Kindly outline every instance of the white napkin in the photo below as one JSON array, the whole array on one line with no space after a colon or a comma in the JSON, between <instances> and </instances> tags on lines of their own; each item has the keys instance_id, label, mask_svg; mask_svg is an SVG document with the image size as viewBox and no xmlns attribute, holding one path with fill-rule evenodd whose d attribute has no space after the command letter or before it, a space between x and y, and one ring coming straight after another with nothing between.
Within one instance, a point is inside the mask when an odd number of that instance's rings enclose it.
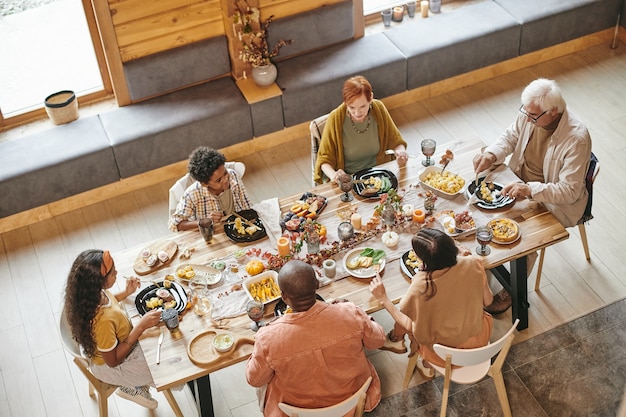
<instances>
[{"instance_id":1,"label":"white napkin","mask_svg":"<svg viewBox=\"0 0 626 417\"><path fill-rule=\"evenodd\" d=\"M231 290L232 285L226 285L210 291L210 297L212 308L212 318L215 320L236 317L246 313L246 306L249 300L249 298L244 290L232 291Z\"/></svg>"},{"instance_id":2,"label":"white napkin","mask_svg":"<svg viewBox=\"0 0 626 417\"><path fill-rule=\"evenodd\" d=\"M277 241L282 234L282 230L279 223L280 217L280 208L278 198L270 198L255 204L252 207L258 214L266 230L269 239L273 247L276 247Z\"/></svg>"}]
</instances>

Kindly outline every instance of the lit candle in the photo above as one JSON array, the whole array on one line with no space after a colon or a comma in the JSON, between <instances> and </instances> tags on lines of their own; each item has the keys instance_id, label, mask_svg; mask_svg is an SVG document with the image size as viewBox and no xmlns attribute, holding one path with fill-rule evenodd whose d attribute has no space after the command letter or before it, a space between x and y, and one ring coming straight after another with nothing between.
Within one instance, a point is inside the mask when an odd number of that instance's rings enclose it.
<instances>
[{"instance_id":1,"label":"lit candle","mask_svg":"<svg viewBox=\"0 0 626 417\"><path fill-rule=\"evenodd\" d=\"M289 239L285 237L281 237L277 240L277 244L278 254L281 256L286 256L290 254L290 252Z\"/></svg>"},{"instance_id":2,"label":"lit candle","mask_svg":"<svg viewBox=\"0 0 626 417\"><path fill-rule=\"evenodd\" d=\"M237 33L235 24L233 23L232 27L233 31L233 34Z\"/></svg>"},{"instance_id":3,"label":"lit candle","mask_svg":"<svg viewBox=\"0 0 626 417\"><path fill-rule=\"evenodd\" d=\"M351 216L350 220L352 225L354 228L355 229L360 230L362 227L362 217L361 215L357 213L353 213Z\"/></svg>"},{"instance_id":4,"label":"lit candle","mask_svg":"<svg viewBox=\"0 0 626 417\"><path fill-rule=\"evenodd\" d=\"M413 213L413 217L412 215L413 222L422 223L426 222L425 221L425 214L422 210L416 209Z\"/></svg>"},{"instance_id":5,"label":"lit candle","mask_svg":"<svg viewBox=\"0 0 626 417\"><path fill-rule=\"evenodd\" d=\"M428 17L429 2L427 0L423 0L422 2L421 0L421 16L424 18Z\"/></svg>"},{"instance_id":6,"label":"lit candle","mask_svg":"<svg viewBox=\"0 0 626 417\"><path fill-rule=\"evenodd\" d=\"M393 8L393 11L392 20L396 22L400 22L403 20L404 8L403 6L397 6Z\"/></svg>"},{"instance_id":7,"label":"lit candle","mask_svg":"<svg viewBox=\"0 0 626 417\"><path fill-rule=\"evenodd\" d=\"M243 78L246 79L247 79L246 71L243 71Z\"/></svg>"}]
</instances>

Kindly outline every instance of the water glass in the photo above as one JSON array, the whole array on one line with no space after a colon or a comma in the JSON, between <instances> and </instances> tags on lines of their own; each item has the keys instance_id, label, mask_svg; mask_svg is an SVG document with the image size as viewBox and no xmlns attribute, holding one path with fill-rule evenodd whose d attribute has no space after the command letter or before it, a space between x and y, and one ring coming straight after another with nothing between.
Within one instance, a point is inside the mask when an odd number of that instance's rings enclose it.
<instances>
[{"instance_id":1,"label":"water glass","mask_svg":"<svg viewBox=\"0 0 626 417\"><path fill-rule=\"evenodd\" d=\"M434 165L434 161L431 160L431 156L433 156L435 152L436 148L436 141L432 139L426 139L421 142L421 147L422 153L427 157L422 163L423 166L429 166Z\"/></svg>"},{"instance_id":2,"label":"water glass","mask_svg":"<svg viewBox=\"0 0 626 417\"><path fill-rule=\"evenodd\" d=\"M476 248L476 253L482 256L486 256L490 254L490 249L487 245L492 241L493 236L493 232L491 228L487 226L480 226L476 231L476 239L480 246Z\"/></svg>"},{"instance_id":3,"label":"water glass","mask_svg":"<svg viewBox=\"0 0 626 417\"><path fill-rule=\"evenodd\" d=\"M384 26L386 28L391 26L392 14L392 10L390 9L386 9L381 12L381 14Z\"/></svg>"},{"instance_id":4,"label":"water glass","mask_svg":"<svg viewBox=\"0 0 626 417\"><path fill-rule=\"evenodd\" d=\"M211 305L209 298L208 282L204 277L196 276L190 280L189 285L192 300L193 304L193 309L196 314L200 316L204 315L210 312Z\"/></svg>"},{"instance_id":5,"label":"water glass","mask_svg":"<svg viewBox=\"0 0 626 417\"><path fill-rule=\"evenodd\" d=\"M198 221L198 228L200 232L206 243L210 243L212 239L214 230L213 220L210 218L203 218Z\"/></svg>"},{"instance_id":6,"label":"water glass","mask_svg":"<svg viewBox=\"0 0 626 417\"><path fill-rule=\"evenodd\" d=\"M179 324L179 320L178 311L173 308L169 308L162 311L161 316L166 326L170 331L170 332L174 332L178 331Z\"/></svg>"}]
</instances>

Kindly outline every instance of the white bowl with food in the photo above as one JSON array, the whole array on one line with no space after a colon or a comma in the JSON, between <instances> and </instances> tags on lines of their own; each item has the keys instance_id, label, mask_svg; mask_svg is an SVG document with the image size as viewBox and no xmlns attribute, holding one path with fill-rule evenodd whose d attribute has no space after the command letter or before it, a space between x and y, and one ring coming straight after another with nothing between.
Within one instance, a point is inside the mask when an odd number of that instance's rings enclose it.
<instances>
[{"instance_id":1,"label":"white bowl with food","mask_svg":"<svg viewBox=\"0 0 626 417\"><path fill-rule=\"evenodd\" d=\"M224 353L230 351L234 344L234 339L233 335L227 332L217 333L213 339L212 344L215 350L220 353Z\"/></svg>"},{"instance_id":2,"label":"white bowl with food","mask_svg":"<svg viewBox=\"0 0 626 417\"><path fill-rule=\"evenodd\" d=\"M251 300L257 300L267 304L280 298L281 294L278 285L278 273L272 270L268 270L256 275L246 278L243 282L243 289Z\"/></svg>"},{"instance_id":3,"label":"white bowl with food","mask_svg":"<svg viewBox=\"0 0 626 417\"><path fill-rule=\"evenodd\" d=\"M450 199L454 198L458 195L463 193L466 185L465 179L460 176L449 171L444 171L442 174L442 168L433 166L429 166L419 176L420 183L424 189L429 190L442 197Z\"/></svg>"}]
</instances>

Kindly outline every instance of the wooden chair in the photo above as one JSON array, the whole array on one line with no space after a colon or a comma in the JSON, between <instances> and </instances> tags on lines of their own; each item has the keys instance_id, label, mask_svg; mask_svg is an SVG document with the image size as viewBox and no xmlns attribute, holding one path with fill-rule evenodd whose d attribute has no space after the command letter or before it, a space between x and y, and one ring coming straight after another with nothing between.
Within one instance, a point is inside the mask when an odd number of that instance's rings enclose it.
<instances>
[{"instance_id":1,"label":"wooden chair","mask_svg":"<svg viewBox=\"0 0 626 417\"><path fill-rule=\"evenodd\" d=\"M493 378L500 403L505 417L512 417L502 374L502 367L515 335L513 333L519 322L517 318L511 328L498 340L486 346L472 349L457 349L438 344L434 344L433 348L438 355L447 362L444 368L429 363L435 370L444 376L444 386L440 416L445 417L446 413L450 385L451 381L461 384L472 384L478 382L488 375ZM497 355L492 365L490 360ZM452 365L460 366L452 369Z\"/></svg>"},{"instance_id":2,"label":"wooden chair","mask_svg":"<svg viewBox=\"0 0 626 417\"><path fill-rule=\"evenodd\" d=\"M347 414L350 410L355 409L354 417L363 417L366 398L366 392L370 385L373 378L370 376L356 393L345 400L332 406L314 409L305 409L289 405L281 402L278 405L281 411L291 417L341 417Z\"/></svg>"},{"instance_id":3,"label":"wooden chair","mask_svg":"<svg viewBox=\"0 0 626 417\"><path fill-rule=\"evenodd\" d=\"M595 154L591 153L590 165L588 169L585 183L588 193L588 201L583 216L579 221L577 225L578 227L586 259L589 263L590 259L590 256L586 231L585 223L592 219L593 215L591 214L592 200L593 185L600 170L600 164ZM540 253L537 273L535 285L535 291L539 290L543 264L546 248L543 248Z\"/></svg>"},{"instance_id":4,"label":"wooden chair","mask_svg":"<svg viewBox=\"0 0 626 417\"><path fill-rule=\"evenodd\" d=\"M310 128L311 142L311 158L312 180L312 186L318 185L314 179L315 167L319 146L325 125L328 118L330 114L325 114L311 121L309 128Z\"/></svg>"},{"instance_id":5,"label":"wooden chair","mask_svg":"<svg viewBox=\"0 0 626 417\"><path fill-rule=\"evenodd\" d=\"M169 190L169 216L171 216L175 210L177 205L185 191L194 181L188 172L176 182ZM226 162L225 167L228 169L234 169L238 173L240 177L243 177L246 169L245 164L241 162Z\"/></svg>"},{"instance_id":6,"label":"wooden chair","mask_svg":"<svg viewBox=\"0 0 626 417\"><path fill-rule=\"evenodd\" d=\"M114 393L118 386L106 383L100 380L90 371L88 362L86 358L82 356L81 350L79 344L73 339L68 321L64 307L60 319L60 331L62 342L64 347L74 358L74 362L89 382L89 395L94 398L96 390L100 417L108 417L108 398ZM178 417L184 417L170 389L162 391L163 392L174 413Z\"/></svg>"}]
</instances>

